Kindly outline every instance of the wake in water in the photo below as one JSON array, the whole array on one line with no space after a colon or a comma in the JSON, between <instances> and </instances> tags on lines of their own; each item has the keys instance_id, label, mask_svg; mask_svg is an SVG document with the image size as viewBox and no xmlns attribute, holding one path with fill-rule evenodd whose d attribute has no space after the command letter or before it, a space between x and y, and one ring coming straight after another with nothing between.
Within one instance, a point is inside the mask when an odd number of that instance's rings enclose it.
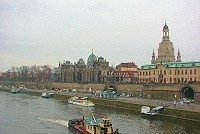
<instances>
[{"instance_id":1,"label":"wake in water","mask_svg":"<svg viewBox=\"0 0 200 134\"><path fill-rule=\"evenodd\" d=\"M45 122L50 122L64 126L68 127L68 121L57 119L43 118L39 118L37 119Z\"/></svg>"}]
</instances>

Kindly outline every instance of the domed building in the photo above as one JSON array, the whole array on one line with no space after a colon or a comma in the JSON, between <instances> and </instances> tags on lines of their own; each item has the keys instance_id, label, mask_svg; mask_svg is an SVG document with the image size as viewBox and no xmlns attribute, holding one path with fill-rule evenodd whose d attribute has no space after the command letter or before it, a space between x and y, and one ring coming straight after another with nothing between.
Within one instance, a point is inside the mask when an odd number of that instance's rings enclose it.
<instances>
[{"instance_id":1,"label":"domed building","mask_svg":"<svg viewBox=\"0 0 200 134\"><path fill-rule=\"evenodd\" d=\"M59 70L61 70L60 76L58 80L59 81L64 82L68 82L87 83L104 83L108 81L110 81L114 82L114 80L117 80L111 73L109 65L109 62L105 60L103 56L98 57L95 55L94 54L92 50L92 54L90 54L87 60L87 66L85 63L83 59L81 57L78 61L78 62L73 64L69 62L59 63Z\"/></svg>"},{"instance_id":2,"label":"domed building","mask_svg":"<svg viewBox=\"0 0 200 134\"><path fill-rule=\"evenodd\" d=\"M177 61L175 58L174 51L174 47L172 42L170 41L169 36L169 29L165 21L165 24L163 28L163 36L162 41L163 42L159 43L158 53L158 57L155 56L155 53L153 49L151 64L166 62L173 62L178 61L176 62L181 62L181 57L179 49L178 52Z\"/></svg>"},{"instance_id":3,"label":"domed building","mask_svg":"<svg viewBox=\"0 0 200 134\"><path fill-rule=\"evenodd\" d=\"M93 54L93 51L92 54L88 57L87 64L89 66L93 66L96 61L97 61L97 57Z\"/></svg>"},{"instance_id":4,"label":"domed building","mask_svg":"<svg viewBox=\"0 0 200 134\"><path fill-rule=\"evenodd\" d=\"M80 58L77 63L77 64L80 68L84 68L86 65L83 59L81 58Z\"/></svg>"},{"instance_id":5,"label":"domed building","mask_svg":"<svg viewBox=\"0 0 200 134\"><path fill-rule=\"evenodd\" d=\"M139 81L142 83L168 83L172 84L179 83L195 83L200 81L200 62L198 61L181 62L181 57L179 49L178 50L177 59L175 59L173 43L169 40L169 28L165 22L165 24L163 28L163 36L162 41L159 45L158 52L158 57L155 56L155 53L153 49L151 64L147 65L142 65L139 71Z\"/></svg>"}]
</instances>

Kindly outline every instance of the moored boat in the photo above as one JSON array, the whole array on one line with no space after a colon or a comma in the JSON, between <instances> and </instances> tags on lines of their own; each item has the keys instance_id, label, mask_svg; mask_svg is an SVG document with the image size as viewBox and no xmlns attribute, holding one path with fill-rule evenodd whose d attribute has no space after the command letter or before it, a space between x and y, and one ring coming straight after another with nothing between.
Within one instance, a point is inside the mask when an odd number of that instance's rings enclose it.
<instances>
[{"instance_id":1,"label":"moored boat","mask_svg":"<svg viewBox=\"0 0 200 134\"><path fill-rule=\"evenodd\" d=\"M48 98L52 97L53 93L47 93L43 92L41 96L43 98Z\"/></svg>"},{"instance_id":2,"label":"moored boat","mask_svg":"<svg viewBox=\"0 0 200 134\"><path fill-rule=\"evenodd\" d=\"M154 108L151 110L158 111L164 111L164 106L158 106Z\"/></svg>"},{"instance_id":3,"label":"moored boat","mask_svg":"<svg viewBox=\"0 0 200 134\"><path fill-rule=\"evenodd\" d=\"M150 107L146 106L142 106L141 111L141 115L145 117L155 117L159 114L154 110L150 110Z\"/></svg>"},{"instance_id":4,"label":"moored boat","mask_svg":"<svg viewBox=\"0 0 200 134\"><path fill-rule=\"evenodd\" d=\"M11 93L14 94L15 94L21 90L19 89L11 89Z\"/></svg>"},{"instance_id":5,"label":"moored boat","mask_svg":"<svg viewBox=\"0 0 200 134\"><path fill-rule=\"evenodd\" d=\"M75 96L73 97L72 97L68 99L68 103L73 104L79 105L83 106L90 107L94 106L94 103L92 101L88 100L88 98L87 97L81 98Z\"/></svg>"},{"instance_id":6,"label":"moored boat","mask_svg":"<svg viewBox=\"0 0 200 134\"><path fill-rule=\"evenodd\" d=\"M99 119L95 119L94 116L91 117L87 119L84 118L84 117L81 119L72 119L68 121L68 127L74 130L75 131L77 132L75 133L82 134L119 134L118 130L117 128L115 132L114 133L112 126L111 119L106 117L101 118Z\"/></svg>"}]
</instances>

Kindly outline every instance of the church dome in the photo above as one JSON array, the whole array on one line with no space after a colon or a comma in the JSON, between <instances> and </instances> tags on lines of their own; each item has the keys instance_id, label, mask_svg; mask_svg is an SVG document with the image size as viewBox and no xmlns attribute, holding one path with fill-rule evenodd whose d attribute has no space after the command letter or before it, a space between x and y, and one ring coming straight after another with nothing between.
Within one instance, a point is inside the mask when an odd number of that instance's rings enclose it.
<instances>
[{"instance_id":1,"label":"church dome","mask_svg":"<svg viewBox=\"0 0 200 134\"><path fill-rule=\"evenodd\" d=\"M80 58L77 63L79 65L85 65L85 63L83 59L81 58Z\"/></svg>"},{"instance_id":2,"label":"church dome","mask_svg":"<svg viewBox=\"0 0 200 134\"><path fill-rule=\"evenodd\" d=\"M68 59L65 63L65 64L70 65L70 61Z\"/></svg>"},{"instance_id":3,"label":"church dome","mask_svg":"<svg viewBox=\"0 0 200 134\"><path fill-rule=\"evenodd\" d=\"M104 61L104 57L101 56L99 57L98 58L99 61Z\"/></svg>"},{"instance_id":4,"label":"church dome","mask_svg":"<svg viewBox=\"0 0 200 134\"><path fill-rule=\"evenodd\" d=\"M97 59L97 58L93 53L88 57L87 64L88 65L93 65L93 64Z\"/></svg>"}]
</instances>

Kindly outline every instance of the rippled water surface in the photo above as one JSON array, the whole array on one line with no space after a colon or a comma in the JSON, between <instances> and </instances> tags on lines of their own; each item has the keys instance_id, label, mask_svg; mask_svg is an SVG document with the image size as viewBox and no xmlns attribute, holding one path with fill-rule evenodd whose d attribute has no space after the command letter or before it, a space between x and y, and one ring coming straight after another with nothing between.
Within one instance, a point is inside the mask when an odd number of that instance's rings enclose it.
<instances>
[{"instance_id":1,"label":"rippled water surface","mask_svg":"<svg viewBox=\"0 0 200 134\"><path fill-rule=\"evenodd\" d=\"M75 105L67 104L65 100L57 100L52 98L48 99L45 99L38 96L34 96L23 94L13 94L5 92L0 92L0 134L62 134L72 134L73 132L67 128L67 121L72 118L82 118L82 116L90 116L92 110L95 117L98 118L102 116L109 116L112 120L113 125L114 129L119 128L120 132L124 134L179 134L179 133L184 134L200 134L200 123L198 123L182 120L174 119L167 117L161 117L157 119L148 119L140 118L138 114L130 111L125 110L111 109L107 107L104 108L96 106L92 108L89 108Z\"/></svg>"}]
</instances>

